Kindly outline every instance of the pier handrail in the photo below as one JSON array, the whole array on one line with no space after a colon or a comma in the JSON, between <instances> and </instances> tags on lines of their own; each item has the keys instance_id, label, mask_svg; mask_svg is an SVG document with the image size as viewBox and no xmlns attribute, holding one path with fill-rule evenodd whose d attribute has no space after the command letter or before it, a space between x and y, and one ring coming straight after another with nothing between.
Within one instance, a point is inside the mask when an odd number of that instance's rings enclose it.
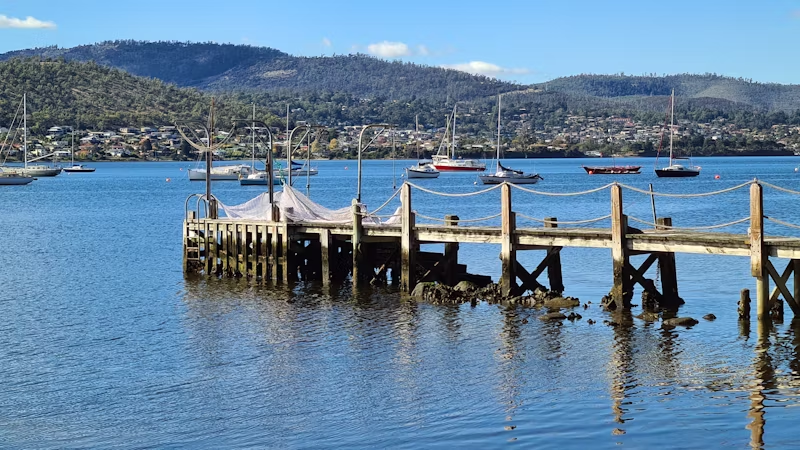
<instances>
[{"instance_id":1,"label":"pier handrail","mask_svg":"<svg viewBox=\"0 0 800 450\"><path fill-rule=\"evenodd\" d=\"M195 217L196 220L199 220L200 216L200 204L203 204L206 217L208 216L209 209L208 200L205 194L194 193L188 196L185 202L185 209L184 220L188 222L189 216L189 202L192 198L197 197L197 201L195 210L197 213ZM216 197L212 194L210 198L216 201Z\"/></svg>"},{"instance_id":2,"label":"pier handrail","mask_svg":"<svg viewBox=\"0 0 800 450\"><path fill-rule=\"evenodd\" d=\"M499 188L503 185L501 184L496 185L479 191L467 193L447 193L436 191L422 187L408 181L404 182L410 186L423 192L446 197L468 197L483 194L494 190Z\"/></svg>"},{"instance_id":3,"label":"pier handrail","mask_svg":"<svg viewBox=\"0 0 800 450\"><path fill-rule=\"evenodd\" d=\"M458 222L461 223L470 223L486 221L500 217L502 213L497 213L497 214L489 216L479 218L469 219L459 219ZM429 220L446 223L450 221L449 219L445 219L437 218L420 214L415 211L416 216L424 219Z\"/></svg>"},{"instance_id":4,"label":"pier handrail","mask_svg":"<svg viewBox=\"0 0 800 450\"><path fill-rule=\"evenodd\" d=\"M748 216L740 219L725 223L706 226L696 226L690 227L674 226L662 224L657 224L631 216L627 216L628 220L636 222L656 228L675 230L708 230L728 227L750 221L752 217Z\"/></svg>"},{"instance_id":5,"label":"pier handrail","mask_svg":"<svg viewBox=\"0 0 800 450\"><path fill-rule=\"evenodd\" d=\"M600 217L590 219L571 221L565 221L545 219L540 219L529 216L519 212L515 212L516 216L532 221L545 224L550 223L558 225L580 225L598 222L612 218L610 214Z\"/></svg>"},{"instance_id":6,"label":"pier handrail","mask_svg":"<svg viewBox=\"0 0 800 450\"><path fill-rule=\"evenodd\" d=\"M510 182L510 186L519 190L533 194L537 195L550 196L572 196L585 195L601 191L609 188L616 183L610 183L600 187L578 192L565 192L567 193L551 192L541 191L535 190L511 183Z\"/></svg>"},{"instance_id":7,"label":"pier handrail","mask_svg":"<svg viewBox=\"0 0 800 450\"><path fill-rule=\"evenodd\" d=\"M615 182L614 184L631 191L651 196L656 196L678 198L692 198L710 196L722 194L734 191L751 185L759 182L756 180L751 180L731 187L720 190L702 193L691 193L687 194L669 193L658 192L641 189L625 184Z\"/></svg>"},{"instance_id":8,"label":"pier handrail","mask_svg":"<svg viewBox=\"0 0 800 450\"><path fill-rule=\"evenodd\" d=\"M797 225L777 219L764 215L764 219L783 226L796 229L800 229L800 225Z\"/></svg>"},{"instance_id":9,"label":"pier handrail","mask_svg":"<svg viewBox=\"0 0 800 450\"><path fill-rule=\"evenodd\" d=\"M764 186L768 187L775 190L795 195L800 195L800 191L797 191L786 188L781 187L764 181L758 180L757 182Z\"/></svg>"}]
</instances>

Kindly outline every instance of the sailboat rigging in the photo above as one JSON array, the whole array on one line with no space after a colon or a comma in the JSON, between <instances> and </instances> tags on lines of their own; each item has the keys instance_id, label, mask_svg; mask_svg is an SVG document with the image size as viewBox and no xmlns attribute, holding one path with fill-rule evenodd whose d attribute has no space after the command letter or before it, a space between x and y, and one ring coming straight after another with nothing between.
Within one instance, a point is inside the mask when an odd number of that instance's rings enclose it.
<instances>
[{"instance_id":1,"label":"sailboat rigging","mask_svg":"<svg viewBox=\"0 0 800 450\"><path fill-rule=\"evenodd\" d=\"M439 178L440 172L432 165L430 160L424 160L420 158L419 149L419 139L418 135L419 131L418 126L418 119L416 116L415 119L416 129L414 138L415 138L417 158L417 164L405 169L406 173L406 178L416 178L414 179L423 178Z\"/></svg>"},{"instance_id":2,"label":"sailboat rigging","mask_svg":"<svg viewBox=\"0 0 800 450\"><path fill-rule=\"evenodd\" d=\"M452 118L452 128L449 128L451 139L450 141L449 152L447 146L441 145L437 154L432 156L433 164L434 168L440 171L485 171L486 167L484 163L474 159L467 159L455 158L455 141L456 113L457 104L453 107ZM444 153L441 152L444 148ZM446 129L446 135L448 130Z\"/></svg>"},{"instance_id":3,"label":"sailboat rigging","mask_svg":"<svg viewBox=\"0 0 800 450\"><path fill-rule=\"evenodd\" d=\"M506 182L516 184L534 184L543 179L539 174L533 173L526 173L522 171L509 168L502 165L501 160L501 138L500 134L501 120L501 94L498 97L498 119L497 138L496 161L496 172L491 175L479 175L479 178L483 184L499 184Z\"/></svg>"},{"instance_id":4,"label":"sailboat rigging","mask_svg":"<svg viewBox=\"0 0 800 450\"><path fill-rule=\"evenodd\" d=\"M669 162L668 166L660 169L656 168L655 172L658 177L694 177L700 174L700 167L691 165L687 167L679 164L674 163L674 159L685 159L674 156L673 144L674 126L674 90L673 88L670 98L669 112L670 118L670 131L669 154ZM658 163L658 154L660 154L663 141L663 130L656 159L656 166Z\"/></svg>"},{"instance_id":5,"label":"sailboat rigging","mask_svg":"<svg viewBox=\"0 0 800 450\"><path fill-rule=\"evenodd\" d=\"M71 173L82 172L87 173L96 171L94 167L87 167L82 164L76 164L74 158L74 150L75 139L74 141L75 133L76 129L73 129L71 135L71 152L70 150L71 158L71 166L61 169L65 172L73 172Z\"/></svg>"}]
</instances>

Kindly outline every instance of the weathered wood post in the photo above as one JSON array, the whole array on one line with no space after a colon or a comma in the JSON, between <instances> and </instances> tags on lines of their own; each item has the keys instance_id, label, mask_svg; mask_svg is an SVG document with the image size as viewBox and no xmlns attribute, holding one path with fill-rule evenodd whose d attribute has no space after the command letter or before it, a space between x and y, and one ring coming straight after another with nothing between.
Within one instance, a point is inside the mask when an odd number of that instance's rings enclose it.
<instances>
[{"instance_id":1,"label":"weathered wood post","mask_svg":"<svg viewBox=\"0 0 800 450\"><path fill-rule=\"evenodd\" d=\"M770 303L769 278L765 262L768 256L764 250L763 219L763 194L761 185L756 181L751 185L750 192L750 230L749 234L750 242L751 266L751 275L756 278L756 286L757 318L760 320L769 318Z\"/></svg>"},{"instance_id":2,"label":"weathered wood post","mask_svg":"<svg viewBox=\"0 0 800 450\"><path fill-rule=\"evenodd\" d=\"M444 254L446 263L444 269L444 282L449 286L455 285L457 281L457 273L458 257L459 243L444 243ZM445 215L445 224L448 226L458 226L459 217L456 215Z\"/></svg>"},{"instance_id":3,"label":"weathered wood post","mask_svg":"<svg viewBox=\"0 0 800 450\"><path fill-rule=\"evenodd\" d=\"M509 184L504 182L501 187L501 253L500 257L502 266L500 284L502 295L507 296L513 295L516 285L515 264L516 266L516 251L514 246L515 234L515 215L512 209L512 205L511 188Z\"/></svg>"},{"instance_id":4,"label":"weathered wood post","mask_svg":"<svg viewBox=\"0 0 800 450\"><path fill-rule=\"evenodd\" d=\"M290 274L289 272L290 264L289 260L291 255L289 232L289 224L285 220L280 227L281 231L280 237L281 257L279 258L279 262L281 269L281 278L283 282L288 282Z\"/></svg>"},{"instance_id":5,"label":"weathered wood post","mask_svg":"<svg viewBox=\"0 0 800 450\"><path fill-rule=\"evenodd\" d=\"M670 252L664 252L658 254L658 262L661 278L662 294L665 301L672 307L677 306L679 298L677 276L676 269L675 254ZM668 217L663 217L656 220L658 230L669 230L672 225L672 220Z\"/></svg>"},{"instance_id":6,"label":"weathered wood post","mask_svg":"<svg viewBox=\"0 0 800 450\"><path fill-rule=\"evenodd\" d=\"M331 234L330 230L325 229L319 234L321 265L321 275L323 286L328 286L330 283L332 275L331 270Z\"/></svg>"},{"instance_id":7,"label":"weathered wood post","mask_svg":"<svg viewBox=\"0 0 800 450\"><path fill-rule=\"evenodd\" d=\"M553 254L550 259L547 268L548 278L550 286L550 290L559 293L563 293L564 289L562 274L562 270L560 254L560 250ZM558 226L556 217L547 217L544 224L545 228L557 228Z\"/></svg>"},{"instance_id":8,"label":"weathered wood post","mask_svg":"<svg viewBox=\"0 0 800 450\"><path fill-rule=\"evenodd\" d=\"M352 254L352 280L354 284L359 284L361 276L361 270L363 263L364 256L361 250L363 230L362 218L360 205L357 199L353 199L351 205L353 220L353 228L351 240L353 249Z\"/></svg>"},{"instance_id":9,"label":"weathered wood post","mask_svg":"<svg viewBox=\"0 0 800 450\"><path fill-rule=\"evenodd\" d=\"M415 216L412 210L411 199L411 186L405 182L401 188L400 198L401 202L401 291L406 292L411 292L415 286L416 282L415 277L415 261L416 257L415 253L416 249L415 236Z\"/></svg>"},{"instance_id":10,"label":"weathered wood post","mask_svg":"<svg viewBox=\"0 0 800 450\"><path fill-rule=\"evenodd\" d=\"M611 297L616 306L617 310L630 307L630 300L632 297L632 285L626 267L628 264L628 253L626 247L625 236L627 228L627 219L623 212L623 207L622 188L615 182L611 188L611 220L613 275L613 287L611 293Z\"/></svg>"},{"instance_id":11,"label":"weathered wood post","mask_svg":"<svg viewBox=\"0 0 800 450\"><path fill-rule=\"evenodd\" d=\"M740 299L738 303L738 311L739 319L747 320L751 319L750 318L751 307L750 290L746 288L741 290L740 295Z\"/></svg>"}]
</instances>

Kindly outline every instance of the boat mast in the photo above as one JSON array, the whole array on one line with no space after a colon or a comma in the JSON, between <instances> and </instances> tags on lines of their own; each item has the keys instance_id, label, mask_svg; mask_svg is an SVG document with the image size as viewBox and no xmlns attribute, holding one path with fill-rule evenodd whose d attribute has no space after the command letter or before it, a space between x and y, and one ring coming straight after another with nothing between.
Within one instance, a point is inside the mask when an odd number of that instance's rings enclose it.
<instances>
[{"instance_id":1,"label":"boat mast","mask_svg":"<svg viewBox=\"0 0 800 450\"><path fill-rule=\"evenodd\" d=\"M671 95L670 108L671 106L670 121L670 145L669 162L669 166L673 166L673 144L674 122L674 90L673 88Z\"/></svg>"},{"instance_id":2,"label":"boat mast","mask_svg":"<svg viewBox=\"0 0 800 450\"><path fill-rule=\"evenodd\" d=\"M26 92L23 95L23 120L24 126L23 124L24 141L23 146L24 162L24 166L27 170L28 165L27 156L27 120L26 97Z\"/></svg>"},{"instance_id":3,"label":"boat mast","mask_svg":"<svg viewBox=\"0 0 800 450\"><path fill-rule=\"evenodd\" d=\"M502 94L498 94L498 114L497 137L497 152L496 159L497 157L496 167L496 171L499 172L500 170L500 166L499 162L500 156L500 145L501 137L500 139L501 115L501 100Z\"/></svg>"},{"instance_id":4,"label":"boat mast","mask_svg":"<svg viewBox=\"0 0 800 450\"><path fill-rule=\"evenodd\" d=\"M74 165L74 139L75 129L73 129L71 135L71 163L73 167Z\"/></svg>"},{"instance_id":5,"label":"boat mast","mask_svg":"<svg viewBox=\"0 0 800 450\"><path fill-rule=\"evenodd\" d=\"M252 157L251 168L255 173L255 155L256 151L255 146L255 102L252 105L252 123L251 127L252 143Z\"/></svg>"},{"instance_id":6,"label":"boat mast","mask_svg":"<svg viewBox=\"0 0 800 450\"><path fill-rule=\"evenodd\" d=\"M451 154L450 158L455 160L455 142L456 136L455 132L456 122L456 113L457 104L458 103L454 104L453 115L452 126L452 130L451 137L452 135L451 150Z\"/></svg>"}]
</instances>

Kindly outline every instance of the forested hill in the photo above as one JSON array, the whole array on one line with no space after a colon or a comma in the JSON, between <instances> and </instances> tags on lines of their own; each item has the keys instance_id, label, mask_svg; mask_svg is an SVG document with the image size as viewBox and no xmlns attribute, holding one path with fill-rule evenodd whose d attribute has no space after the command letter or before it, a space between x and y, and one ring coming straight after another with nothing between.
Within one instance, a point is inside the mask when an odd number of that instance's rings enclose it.
<instances>
[{"instance_id":1,"label":"forested hill","mask_svg":"<svg viewBox=\"0 0 800 450\"><path fill-rule=\"evenodd\" d=\"M194 89L177 87L159 80L133 76L125 72L96 64L73 61L44 61L29 59L16 59L0 63L0 126L8 126L14 117L23 93L28 93L29 126L35 135L54 125L72 125L79 121L83 126L101 130L121 126L153 126L168 125L177 121L206 120L211 102L211 97ZM226 125L232 117L250 117L250 108L243 103L231 100L218 103L217 111L221 118L227 118ZM275 116L267 115L262 120L279 122Z\"/></svg>"},{"instance_id":2,"label":"forested hill","mask_svg":"<svg viewBox=\"0 0 800 450\"><path fill-rule=\"evenodd\" d=\"M561 92L576 96L609 98L634 97L643 98L657 96L669 96L673 88L677 97L685 99L706 99L704 104L709 104L711 100L724 100L720 104L734 103L766 111L792 111L800 109L800 85L786 85L754 82L747 79L726 77L714 74L693 75L688 74L661 76L591 75L581 75L559 78L546 83L538 84L537 88L552 91Z\"/></svg>"},{"instance_id":3,"label":"forested hill","mask_svg":"<svg viewBox=\"0 0 800 450\"><path fill-rule=\"evenodd\" d=\"M339 92L366 98L379 96L394 100L421 98L443 102L459 100L465 101L519 89L519 85L453 70L400 62L391 62L364 55L354 55L323 57L295 57L271 48L229 44L125 41L109 41L96 44L68 48L48 47L16 51L0 54L0 60L21 57L63 58L67 60L92 61L102 65L119 68L135 75L155 78L178 85L217 91L236 91Z\"/></svg>"}]
</instances>

